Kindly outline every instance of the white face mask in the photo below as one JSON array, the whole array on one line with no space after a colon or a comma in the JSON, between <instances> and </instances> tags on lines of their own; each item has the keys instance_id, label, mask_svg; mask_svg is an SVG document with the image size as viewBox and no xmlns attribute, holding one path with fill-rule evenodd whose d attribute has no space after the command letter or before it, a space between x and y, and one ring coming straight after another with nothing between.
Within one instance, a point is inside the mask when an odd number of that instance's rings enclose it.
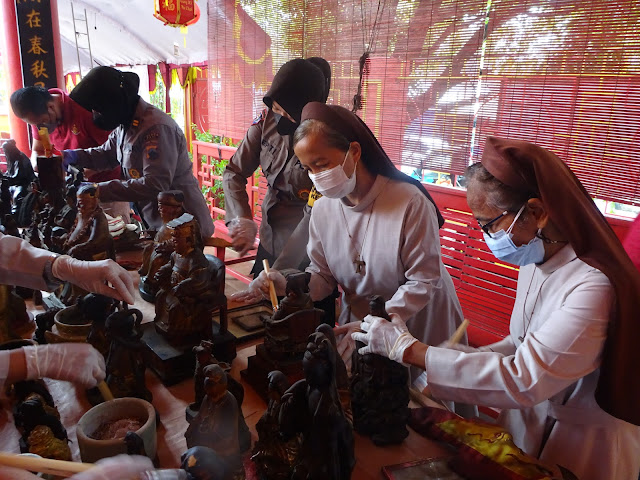
<instances>
[{"instance_id":1,"label":"white face mask","mask_svg":"<svg viewBox=\"0 0 640 480\"><path fill-rule=\"evenodd\" d=\"M356 183L356 169L354 164L354 171L351 177L347 177L344 171L344 167L349 151L347 151L342 164L336 166L330 169L325 170L317 174L309 173L309 176L316 188L323 196L330 198L342 198L349 194L354 190Z\"/></svg>"}]
</instances>

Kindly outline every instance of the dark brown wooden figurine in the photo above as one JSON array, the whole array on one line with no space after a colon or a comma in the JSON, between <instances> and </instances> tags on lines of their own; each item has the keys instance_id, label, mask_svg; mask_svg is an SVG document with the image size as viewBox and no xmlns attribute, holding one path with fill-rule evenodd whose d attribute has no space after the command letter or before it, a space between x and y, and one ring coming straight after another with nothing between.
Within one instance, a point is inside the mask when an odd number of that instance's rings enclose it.
<instances>
[{"instance_id":1,"label":"dark brown wooden figurine","mask_svg":"<svg viewBox=\"0 0 640 480\"><path fill-rule=\"evenodd\" d=\"M219 365L213 364L204 368L205 377L204 384L206 395L196 416L190 424L185 433L188 448L196 446L203 446L211 448L224 460L231 470L237 469L240 464L240 448L238 432L238 416L242 414L239 409L235 398L227 389L227 375Z\"/></svg>"},{"instance_id":2,"label":"dark brown wooden figurine","mask_svg":"<svg viewBox=\"0 0 640 480\"><path fill-rule=\"evenodd\" d=\"M301 444L299 435L292 435L288 440L284 440L280 433L280 422L279 422L282 398L286 391L290 388L290 384L284 374L279 371L271 371L268 376L268 384L269 400L267 409L255 426L258 434L258 440L255 445L251 459L255 462L257 470L261 478L265 480L289 480L294 467L297 463Z\"/></svg>"},{"instance_id":3,"label":"dark brown wooden figurine","mask_svg":"<svg viewBox=\"0 0 640 480\"><path fill-rule=\"evenodd\" d=\"M166 225L171 234L175 249L168 263L159 269L155 276L159 289L155 303L155 326L158 332L170 340L178 342L189 338L212 339L212 311L224 304L226 311L226 298L222 292L224 285L224 279L219 279L211 264L202 251L198 226L193 216L186 213Z\"/></svg>"},{"instance_id":4,"label":"dark brown wooden figurine","mask_svg":"<svg viewBox=\"0 0 640 480\"><path fill-rule=\"evenodd\" d=\"M335 369L337 353L330 340L323 333L317 332L309 336L309 342L303 360L305 379L298 381L283 395L279 416L281 434L286 440L300 434L303 442L291 478L308 480L322 478L336 480L345 480L350 478L355 462L353 433L351 424L345 416L340 402L335 380Z\"/></svg>"},{"instance_id":5,"label":"dark brown wooden figurine","mask_svg":"<svg viewBox=\"0 0 640 480\"><path fill-rule=\"evenodd\" d=\"M359 355L358 349L362 347L362 343L358 342L352 357L351 402L354 428L358 433L369 436L376 445L383 445L400 443L409 435L406 426L409 415L409 371L403 365L376 354ZM369 303L370 314L390 320L384 306L384 299L380 296L372 296Z\"/></svg>"},{"instance_id":6,"label":"dark brown wooden figurine","mask_svg":"<svg viewBox=\"0 0 640 480\"><path fill-rule=\"evenodd\" d=\"M110 346L106 362L106 382L115 398L128 397L137 397L151 402L152 394L145 386L145 371L146 367L143 358L144 345L141 341L142 332L140 326L142 319L142 313L135 309L128 309L125 303L124 308L111 314L107 319L105 324L107 337L110 341Z\"/></svg>"},{"instance_id":7,"label":"dark brown wooden figurine","mask_svg":"<svg viewBox=\"0 0 640 480\"><path fill-rule=\"evenodd\" d=\"M171 231L166 224L185 213L183 208L184 194L180 191L167 191L158 193L158 210L163 222L163 224L155 235L153 243L148 245L143 252L143 263L139 270L140 278L139 290L143 299L150 302L154 302L158 289L158 284L154 277L158 270L169 262L174 249Z\"/></svg>"}]
</instances>

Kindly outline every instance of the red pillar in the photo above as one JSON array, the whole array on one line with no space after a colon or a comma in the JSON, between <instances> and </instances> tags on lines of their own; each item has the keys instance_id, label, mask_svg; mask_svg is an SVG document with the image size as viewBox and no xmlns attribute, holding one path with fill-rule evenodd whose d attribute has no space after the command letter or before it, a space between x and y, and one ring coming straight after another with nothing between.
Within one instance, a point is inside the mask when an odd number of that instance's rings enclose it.
<instances>
[{"instance_id":1,"label":"red pillar","mask_svg":"<svg viewBox=\"0 0 640 480\"><path fill-rule=\"evenodd\" d=\"M2 57L5 74L7 81L7 90L9 95L14 91L23 87L23 82L21 66L20 46L18 37L15 4L15 0L1 0L2 4L2 20L4 28L3 44L4 48ZM24 152L30 152L30 147L28 137L27 125L15 116L9 107L9 120L11 137L16 140L17 147Z\"/></svg>"}]
</instances>

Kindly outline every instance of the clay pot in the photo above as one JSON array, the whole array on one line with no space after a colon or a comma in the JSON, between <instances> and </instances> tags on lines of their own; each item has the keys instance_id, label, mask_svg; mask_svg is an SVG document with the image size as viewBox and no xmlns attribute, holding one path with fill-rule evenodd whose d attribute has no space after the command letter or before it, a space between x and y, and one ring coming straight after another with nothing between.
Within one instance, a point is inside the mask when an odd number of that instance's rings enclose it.
<instances>
[{"instance_id":1,"label":"clay pot","mask_svg":"<svg viewBox=\"0 0 640 480\"><path fill-rule=\"evenodd\" d=\"M50 343L69 342L77 342L79 343L86 342L86 338L91 329L92 322L88 321L79 314L77 305L73 305L62 309L55 314L54 319L54 325L51 332L45 332L45 336Z\"/></svg>"},{"instance_id":2,"label":"clay pot","mask_svg":"<svg viewBox=\"0 0 640 480\"><path fill-rule=\"evenodd\" d=\"M147 456L153 460L156 455L157 448L156 429L156 415L154 407L148 402L139 398L125 397L104 402L92 408L83 415L78 422L76 431L79 449L82 462L92 463L100 459L126 453L126 446L123 439L97 440L90 437L103 424L116 421L125 418L139 418L145 422L135 433L143 440Z\"/></svg>"}]
</instances>

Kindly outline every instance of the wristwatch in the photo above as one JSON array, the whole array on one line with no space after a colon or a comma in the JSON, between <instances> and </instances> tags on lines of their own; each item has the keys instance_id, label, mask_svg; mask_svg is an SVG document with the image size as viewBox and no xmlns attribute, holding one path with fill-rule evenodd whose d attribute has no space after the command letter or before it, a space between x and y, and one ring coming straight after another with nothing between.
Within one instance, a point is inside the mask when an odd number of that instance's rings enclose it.
<instances>
[{"instance_id":1,"label":"wristwatch","mask_svg":"<svg viewBox=\"0 0 640 480\"><path fill-rule=\"evenodd\" d=\"M54 290L60 286L63 282L55 277L52 272L52 268L54 261L60 256L56 254L52 254L52 256L48 258L44 265L43 272L43 278L46 284L48 290Z\"/></svg>"}]
</instances>

